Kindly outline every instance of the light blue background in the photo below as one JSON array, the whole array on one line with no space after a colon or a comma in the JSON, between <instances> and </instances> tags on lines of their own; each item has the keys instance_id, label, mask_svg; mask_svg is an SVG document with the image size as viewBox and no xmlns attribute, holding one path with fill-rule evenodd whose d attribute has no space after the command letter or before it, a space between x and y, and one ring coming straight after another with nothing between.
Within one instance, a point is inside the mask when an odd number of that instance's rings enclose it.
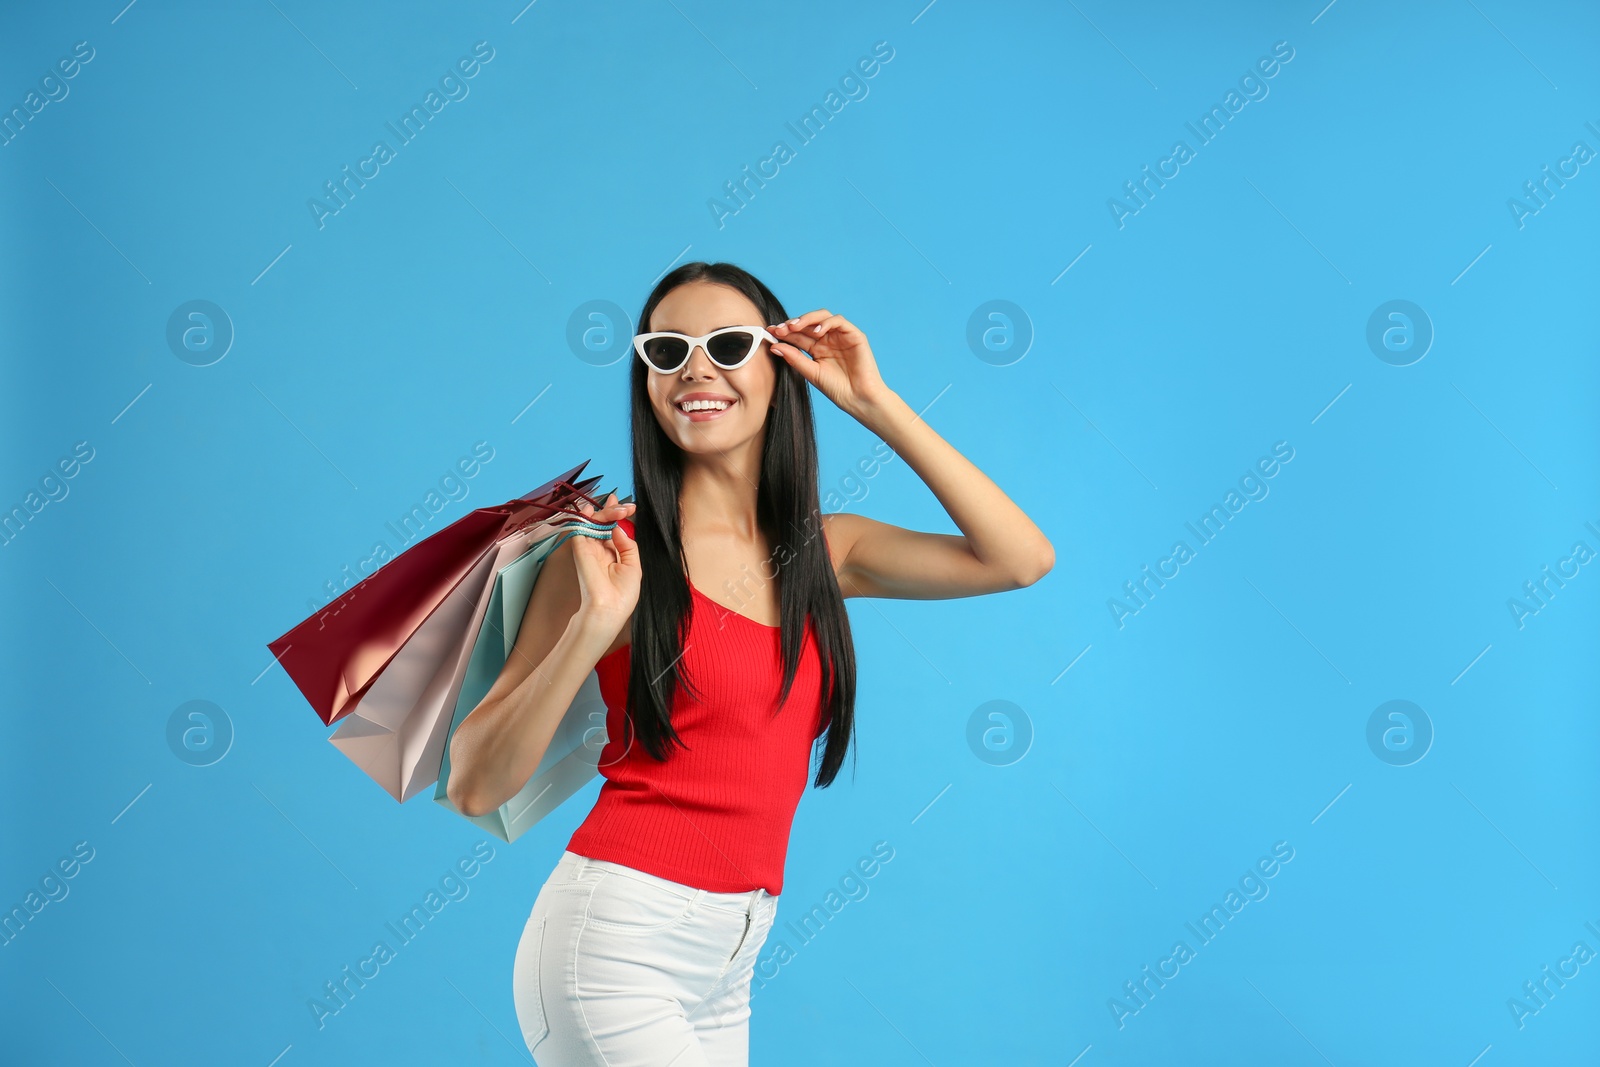
<instances>
[{"instance_id":1,"label":"light blue background","mask_svg":"<svg viewBox=\"0 0 1600 1067\"><path fill-rule=\"evenodd\" d=\"M494 1064L526 1062L511 1003L511 960L528 908L598 783L496 858L321 1030L307 1005L484 836L426 798L398 806L347 760L266 650L479 440L495 454L432 526L517 495L582 461L627 493L626 362L576 355L565 338L575 308L604 299L632 313L674 262L729 259L762 276L794 314L828 306L865 330L888 383L1041 525L1056 546L1056 569L1029 589L966 601L850 601L860 667L858 766L798 810L775 939L881 840L895 858L753 997L755 1064L1520 1064L1574 1062L1600 1040L1600 964L1590 963L1519 1030L1506 1002L1600 927L1595 636L1600 575L1590 563L1520 629L1506 603L1580 541L1600 551L1594 310L1600 167L1590 163L1520 228L1507 202L1581 140L1600 151L1597 12L1583 3L1013 4L494 3L389 5L83 1L4 15L0 101L8 111L80 39L96 55L0 155L5 380L0 505L9 511L82 439L95 456L0 554L7 623L2 903L12 907L81 839L96 856L0 955L8 1064ZM876 436L818 396L823 485L860 513L918 530L957 530L904 461L859 476ZM1295 450L1268 487L1121 629L1107 605L1280 440ZM306 205L481 40L495 58L320 230ZM1366 346L1368 316L1392 298L1422 306L1437 333L1425 359L1396 368ZM237 334L225 359L196 368L167 347L168 316L195 298L220 304ZM222 706L236 734L224 759L197 769L167 747L168 716L194 698ZM1366 745L1368 716L1393 698L1424 708L1436 735L1419 763L1391 767ZM1023 708L1034 738L1020 761L992 767L967 746L967 720L991 699ZM1208 146L1185 130L1280 40L1295 54ZM1281 840L1295 855L1209 946L1185 931ZM1021 307L1032 342L1021 360L979 358L965 341L973 311L997 298ZM808 146L786 130L881 40L895 54ZM1196 157L1119 230L1106 203L1181 137ZM1107 1002L1183 937L1197 956L1120 1029ZM707 202L781 138L797 155L720 229Z\"/></svg>"}]
</instances>

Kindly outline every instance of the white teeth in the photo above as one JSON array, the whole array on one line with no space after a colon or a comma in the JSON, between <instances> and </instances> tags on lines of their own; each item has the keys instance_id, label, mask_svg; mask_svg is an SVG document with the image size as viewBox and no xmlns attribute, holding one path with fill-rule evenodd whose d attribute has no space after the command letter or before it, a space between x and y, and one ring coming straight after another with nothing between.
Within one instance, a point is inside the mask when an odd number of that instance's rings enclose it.
<instances>
[{"instance_id":1,"label":"white teeth","mask_svg":"<svg viewBox=\"0 0 1600 1067\"><path fill-rule=\"evenodd\" d=\"M684 402L679 405L682 410L686 412L710 410L725 410L730 404L724 401L694 400Z\"/></svg>"}]
</instances>

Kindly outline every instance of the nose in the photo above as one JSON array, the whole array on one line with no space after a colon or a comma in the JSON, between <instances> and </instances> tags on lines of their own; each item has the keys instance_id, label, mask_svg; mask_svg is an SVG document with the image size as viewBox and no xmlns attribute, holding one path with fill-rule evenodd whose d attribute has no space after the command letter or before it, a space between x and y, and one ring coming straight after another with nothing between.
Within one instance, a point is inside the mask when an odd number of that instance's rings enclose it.
<instances>
[{"instance_id":1,"label":"nose","mask_svg":"<svg viewBox=\"0 0 1600 1067\"><path fill-rule=\"evenodd\" d=\"M681 373L683 377L696 377L700 378L709 377L708 371L714 371L715 367L704 347L697 345L691 352L688 360L682 369Z\"/></svg>"}]
</instances>

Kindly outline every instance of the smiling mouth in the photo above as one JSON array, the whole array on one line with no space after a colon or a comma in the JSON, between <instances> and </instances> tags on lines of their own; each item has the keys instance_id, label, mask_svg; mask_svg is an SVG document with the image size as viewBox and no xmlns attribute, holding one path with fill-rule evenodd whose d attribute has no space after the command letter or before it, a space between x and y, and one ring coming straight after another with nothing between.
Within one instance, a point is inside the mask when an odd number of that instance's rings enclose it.
<instances>
[{"instance_id":1,"label":"smiling mouth","mask_svg":"<svg viewBox=\"0 0 1600 1067\"><path fill-rule=\"evenodd\" d=\"M692 401L674 406L677 411L692 422L700 422L709 421L722 416L736 401Z\"/></svg>"}]
</instances>

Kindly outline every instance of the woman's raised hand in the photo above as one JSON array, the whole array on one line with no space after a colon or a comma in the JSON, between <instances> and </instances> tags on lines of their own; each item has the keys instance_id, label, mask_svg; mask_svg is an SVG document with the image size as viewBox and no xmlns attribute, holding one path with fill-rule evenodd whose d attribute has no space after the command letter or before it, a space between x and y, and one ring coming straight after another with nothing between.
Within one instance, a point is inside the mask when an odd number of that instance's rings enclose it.
<instances>
[{"instance_id":1,"label":"woman's raised hand","mask_svg":"<svg viewBox=\"0 0 1600 1067\"><path fill-rule=\"evenodd\" d=\"M619 630L628 620L637 604L642 574L636 542L618 524L612 531L610 543L591 537L576 535L571 537L582 600L579 613L602 625ZM580 502L577 507L593 521L604 523L632 517L636 506L632 503L618 504L614 491L598 510L586 502Z\"/></svg>"},{"instance_id":2,"label":"woman's raised hand","mask_svg":"<svg viewBox=\"0 0 1600 1067\"><path fill-rule=\"evenodd\" d=\"M817 309L783 323L768 326L768 330L780 340L770 348L844 411L860 419L870 406L881 401L889 393L864 333L848 320L825 309Z\"/></svg>"}]
</instances>

